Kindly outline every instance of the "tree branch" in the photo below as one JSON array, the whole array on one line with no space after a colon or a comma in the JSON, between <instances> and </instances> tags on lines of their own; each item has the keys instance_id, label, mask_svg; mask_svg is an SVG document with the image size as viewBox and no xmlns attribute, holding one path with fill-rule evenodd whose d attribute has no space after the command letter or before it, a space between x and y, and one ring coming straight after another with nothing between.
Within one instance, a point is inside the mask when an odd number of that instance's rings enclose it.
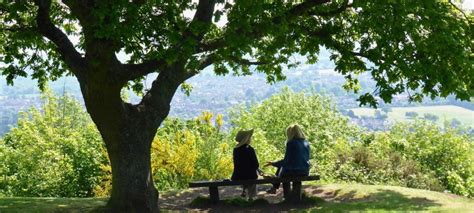
<instances>
[{"instance_id":1,"label":"tree branch","mask_svg":"<svg viewBox=\"0 0 474 213\"><path fill-rule=\"evenodd\" d=\"M317 6L330 2L330 0L307 0L293 7L281 15L274 17L271 21L272 24L276 25L280 24L283 20L291 21L296 18L302 15L306 14L312 9ZM225 35L210 42L204 43L200 43L200 52L211 51L221 48L225 45ZM260 25L269 24L267 23L256 23L253 28L251 32L244 33L242 29L237 29L236 32L230 32L233 33L240 33L243 35L247 34L255 38L261 37L265 33L261 29Z\"/></svg>"},{"instance_id":2,"label":"tree branch","mask_svg":"<svg viewBox=\"0 0 474 213\"><path fill-rule=\"evenodd\" d=\"M472 25L472 22L466 13L453 2L451 1L453 0L450 0L448 1L451 6L452 6L461 13L469 24Z\"/></svg>"},{"instance_id":3,"label":"tree branch","mask_svg":"<svg viewBox=\"0 0 474 213\"><path fill-rule=\"evenodd\" d=\"M261 65L270 64L270 62L266 61L252 61L245 59L236 57L232 57L231 60L239 64L244 65Z\"/></svg>"},{"instance_id":4,"label":"tree branch","mask_svg":"<svg viewBox=\"0 0 474 213\"><path fill-rule=\"evenodd\" d=\"M216 0L200 0L197 7L196 12L183 37L185 38L188 37L194 38L197 42L197 43L201 42L201 41L207 30L211 24L215 6L216 2ZM196 29L191 29L194 28ZM199 30L198 32L196 31Z\"/></svg>"},{"instance_id":5,"label":"tree branch","mask_svg":"<svg viewBox=\"0 0 474 213\"><path fill-rule=\"evenodd\" d=\"M211 24L212 22L212 20L214 9L216 2L215 0L200 0L195 14L193 18L192 22L199 22L207 24Z\"/></svg>"},{"instance_id":6,"label":"tree branch","mask_svg":"<svg viewBox=\"0 0 474 213\"><path fill-rule=\"evenodd\" d=\"M330 0L307 0L295 6L289 10L283 15L279 17L274 18L274 22L281 18L288 20L298 17L305 14L312 9L317 6L330 2Z\"/></svg>"},{"instance_id":7,"label":"tree branch","mask_svg":"<svg viewBox=\"0 0 474 213\"><path fill-rule=\"evenodd\" d=\"M209 26L212 22L213 13L216 2L215 0L200 0L197 7L196 12L187 30L183 34L183 40L191 38L196 40L199 42L202 38L206 32L205 28ZM127 64L123 65L124 70L125 72L121 78L127 81L132 80L156 71L164 69L167 65L165 60L152 59L144 62L140 64ZM195 33L196 31L190 28L196 27L197 28L203 28L203 24L205 25L204 29L200 29L199 33ZM181 48L180 45L168 48L171 50L175 50Z\"/></svg>"},{"instance_id":8,"label":"tree branch","mask_svg":"<svg viewBox=\"0 0 474 213\"><path fill-rule=\"evenodd\" d=\"M142 62L144 63L136 64L126 64L122 65L123 67L123 71L121 79L125 81L133 80L138 78L163 69L166 65L166 62L162 60L158 60L154 59L153 60L149 60Z\"/></svg>"},{"instance_id":9,"label":"tree branch","mask_svg":"<svg viewBox=\"0 0 474 213\"><path fill-rule=\"evenodd\" d=\"M339 14L343 12L349 8L352 7L352 4L349 3L349 0L345 0L343 4L341 6L334 10L323 12L318 12L312 13L309 15L322 16L326 17L329 16L334 16Z\"/></svg>"},{"instance_id":10,"label":"tree branch","mask_svg":"<svg viewBox=\"0 0 474 213\"><path fill-rule=\"evenodd\" d=\"M36 17L37 29L41 35L47 38L51 41L56 45L59 52L64 59L65 63L69 66L74 74L79 77L84 66L85 61L81 54L76 50L74 46L65 33L64 33L58 28L53 24L49 16L50 8L51 4L51 0L35 0L35 3L38 7L37 15Z\"/></svg>"}]
</instances>

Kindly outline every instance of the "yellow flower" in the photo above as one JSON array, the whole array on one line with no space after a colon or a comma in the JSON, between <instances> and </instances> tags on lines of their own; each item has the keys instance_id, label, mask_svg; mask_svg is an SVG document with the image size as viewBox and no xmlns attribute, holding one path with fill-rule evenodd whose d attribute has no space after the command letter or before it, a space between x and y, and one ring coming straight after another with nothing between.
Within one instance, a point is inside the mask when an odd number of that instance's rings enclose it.
<instances>
[{"instance_id":1,"label":"yellow flower","mask_svg":"<svg viewBox=\"0 0 474 213\"><path fill-rule=\"evenodd\" d=\"M222 126L223 124L223 116L222 114L218 114L216 118L216 123L219 130Z\"/></svg>"}]
</instances>

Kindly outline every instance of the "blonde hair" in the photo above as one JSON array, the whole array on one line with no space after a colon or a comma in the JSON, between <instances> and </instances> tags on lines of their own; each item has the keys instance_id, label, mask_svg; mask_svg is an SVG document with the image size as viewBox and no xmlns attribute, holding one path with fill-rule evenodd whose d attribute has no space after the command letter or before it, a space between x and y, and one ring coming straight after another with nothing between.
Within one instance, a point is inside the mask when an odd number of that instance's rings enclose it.
<instances>
[{"instance_id":1,"label":"blonde hair","mask_svg":"<svg viewBox=\"0 0 474 213\"><path fill-rule=\"evenodd\" d=\"M296 124L292 125L290 125L287 129L287 140L289 141L295 139L295 138L300 139L305 139L305 135L302 130L300 126Z\"/></svg>"}]
</instances>

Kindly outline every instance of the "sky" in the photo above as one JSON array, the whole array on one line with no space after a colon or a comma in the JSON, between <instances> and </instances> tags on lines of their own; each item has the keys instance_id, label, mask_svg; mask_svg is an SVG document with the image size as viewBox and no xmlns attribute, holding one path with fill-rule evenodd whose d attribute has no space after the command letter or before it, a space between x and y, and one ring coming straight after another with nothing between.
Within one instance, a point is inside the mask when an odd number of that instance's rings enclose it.
<instances>
[{"instance_id":1,"label":"sky","mask_svg":"<svg viewBox=\"0 0 474 213\"><path fill-rule=\"evenodd\" d=\"M463 3L463 8L466 9L470 10L474 10L474 0L465 0Z\"/></svg>"}]
</instances>

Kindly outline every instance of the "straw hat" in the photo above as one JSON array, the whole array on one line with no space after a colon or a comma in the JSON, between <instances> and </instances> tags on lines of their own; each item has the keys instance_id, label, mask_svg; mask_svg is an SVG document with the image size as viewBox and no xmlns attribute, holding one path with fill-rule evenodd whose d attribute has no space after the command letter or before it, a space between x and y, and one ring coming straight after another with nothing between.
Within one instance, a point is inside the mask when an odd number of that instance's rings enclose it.
<instances>
[{"instance_id":1,"label":"straw hat","mask_svg":"<svg viewBox=\"0 0 474 213\"><path fill-rule=\"evenodd\" d=\"M240 130L237 134L235 138L236 141L239 142L236 146L235 148L237 148L244 145L249 144L251 142L251 138L253 134L254 130L252 129L250 130Z\"/></svg>"}]
</instances>

